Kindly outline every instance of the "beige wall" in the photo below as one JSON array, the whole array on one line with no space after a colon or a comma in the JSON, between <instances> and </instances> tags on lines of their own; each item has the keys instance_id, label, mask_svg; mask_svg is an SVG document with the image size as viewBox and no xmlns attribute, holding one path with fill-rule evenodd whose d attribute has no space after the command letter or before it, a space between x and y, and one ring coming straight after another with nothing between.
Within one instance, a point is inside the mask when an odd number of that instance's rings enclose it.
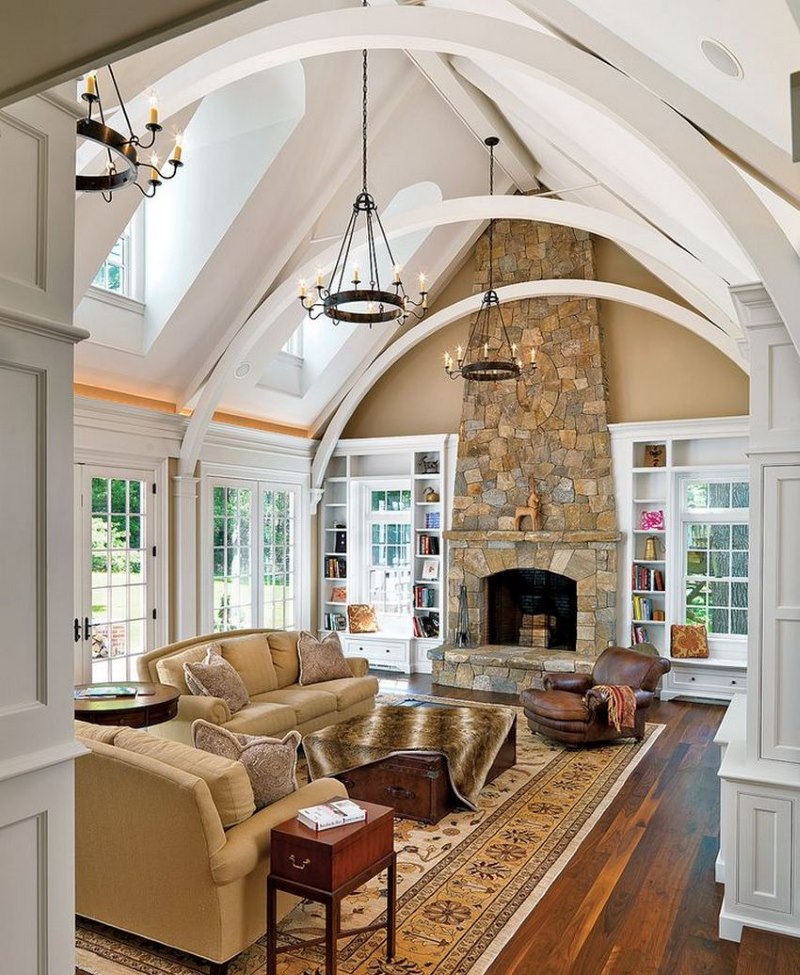
<instances>
[{"instance_id":1,"label":"beige wall","mask_svg":"<svg viewBox=\"0 0 800 975\"><path fill-rule=\"evenodd\" d=\"M749 382L746 374L720 352L699 337L659 316L616 302L602 301L600 305L600 319L606 354L606 372L609 389L609 422L617 422L743 415L748 413ZM607 240L595 239L595 258L598 279L642 289L684 304L671 290L618 247Z\"/></svg>"},{"instance_id":2,"label":"beige wall","mask_svg":"<svg viewBox=\"0 0 800 975\"><path fill-rule=\"evenodd\" d=\"M748 413L749 378L720 352L690 332L654 314L614 302L600 302L600 321L604 339L609 396L609 422L616 422L740 415ZM344 438L456 432L459 428L462 396L461 380L451 381L443 371L442 353L466 342L469 320L462 320L448 326L414 348L395 364L369 392L344 430ZM670 289L610 241L595 238L595 256L598 279L640 288L683 303ZM474 260L471 254L440 295L435 307L444 307L472 293Z\"/></svg>"}]
</instances>

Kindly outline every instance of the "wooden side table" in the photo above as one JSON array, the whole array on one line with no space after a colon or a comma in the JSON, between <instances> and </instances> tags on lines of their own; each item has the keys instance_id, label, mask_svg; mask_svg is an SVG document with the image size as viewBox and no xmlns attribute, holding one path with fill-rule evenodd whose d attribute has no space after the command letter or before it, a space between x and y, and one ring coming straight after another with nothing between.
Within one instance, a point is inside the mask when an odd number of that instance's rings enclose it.
<instances>
[{"instance_id":1,"label":"wooden side table","mask_svg":"<svg viewBox=\"0 0 800 975\"><path fill-rule=\"evenodd\" d=\"M367 821L315 832L293 818L273 828L271 834L271 866L267 881L267 928L266 975L276 975L277 953L298 947L294 945L277 947L277 895L278 889L325 905L325 936L303 943L307 945L325 944L325 975L336 975L338 938L383 928L384 924L376 923L344 931L340 929L341 900L387 867L388 869L386 931L387 935L387 959L391 960L395 952L396 898L396 857L393 839L393 809L368 802L359 802L367 812Z\"/></svg>"},{"instance_id":2,"label":"wooden side table","mask_svg":"<svg viewBox=\"0 0 800 975\"><path fill-rule=\"evenodd\" d=\"M136 697L114 697L74 700L74 718L100 725L122 725L135 728L145 728L171 719L177 714L180 691L174 687L157 683L121 681L107 686L116 686L123 684L127 687L135 687L137 691ZM76 690L92 686L102 688L102 684L76 684Z\"/></svg>"}]
</instances>

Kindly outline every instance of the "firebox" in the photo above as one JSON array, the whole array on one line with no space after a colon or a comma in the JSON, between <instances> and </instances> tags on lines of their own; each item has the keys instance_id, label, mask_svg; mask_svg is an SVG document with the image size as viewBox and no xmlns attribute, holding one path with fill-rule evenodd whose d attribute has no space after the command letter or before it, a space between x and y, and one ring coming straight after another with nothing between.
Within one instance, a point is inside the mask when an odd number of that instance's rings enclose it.
<instances>
[{"instance_id":1,"label":"firebox","mask_svg":"<svg viewBox=\"0 0 800 975\"><path fill-rule=\"evenodd\" d=\"M488 644L506 644L575 651L577 639L577 589L576 580L544 569L510 569L485 577L482 581L481 642Z\"/></svg>"}]
</instances>

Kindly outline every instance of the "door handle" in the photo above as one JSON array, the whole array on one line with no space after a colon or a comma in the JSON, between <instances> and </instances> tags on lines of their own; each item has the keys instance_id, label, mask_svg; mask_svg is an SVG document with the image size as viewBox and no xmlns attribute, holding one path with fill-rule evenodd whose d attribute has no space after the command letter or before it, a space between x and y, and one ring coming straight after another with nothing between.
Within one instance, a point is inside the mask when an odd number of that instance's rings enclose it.
<instances>
[{"instance_id":1,"label":"door handle","mask_svg":"<svg viewBox=\"0 0 800 975\"><path fill-rule=\"evenodd\" d=\"M90 624L88 616L84 617L84 621L83 626L84 634L83 638L88 641L90 637L91 624Z\"/></svg>"},{"instance_id":2,"label":"door handle","mask_svg":"<svg viewBox=\"0 0 800 975\"><path fill-rule=\"evenodd\" d=\"M74 638L74 642L79 642L81 639L81 624L79 618L74 618L73 630Z\"/></svg>"}]
</instances>

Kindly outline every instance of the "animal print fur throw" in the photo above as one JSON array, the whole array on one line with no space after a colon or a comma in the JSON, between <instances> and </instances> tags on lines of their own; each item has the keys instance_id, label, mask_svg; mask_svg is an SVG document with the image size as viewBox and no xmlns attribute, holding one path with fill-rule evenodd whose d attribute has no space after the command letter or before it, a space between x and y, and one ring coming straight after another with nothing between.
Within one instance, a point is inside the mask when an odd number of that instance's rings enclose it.
<instances>
[{"instance_id":1,"label":"animal print fur throw","mask_svg":"<svg viewBox=\"0 0 800 975\"><path fill-rule=\"evenodd\" d=\"M391 756L410 753L441 754L446 758L451 784L460 801L474 811L477 797L485 782L489 770L516 718L512 710L500 707L378 705L372 712L306 736L303 743L311 780L342 773Z\"/></svg>"}]
</instances>

